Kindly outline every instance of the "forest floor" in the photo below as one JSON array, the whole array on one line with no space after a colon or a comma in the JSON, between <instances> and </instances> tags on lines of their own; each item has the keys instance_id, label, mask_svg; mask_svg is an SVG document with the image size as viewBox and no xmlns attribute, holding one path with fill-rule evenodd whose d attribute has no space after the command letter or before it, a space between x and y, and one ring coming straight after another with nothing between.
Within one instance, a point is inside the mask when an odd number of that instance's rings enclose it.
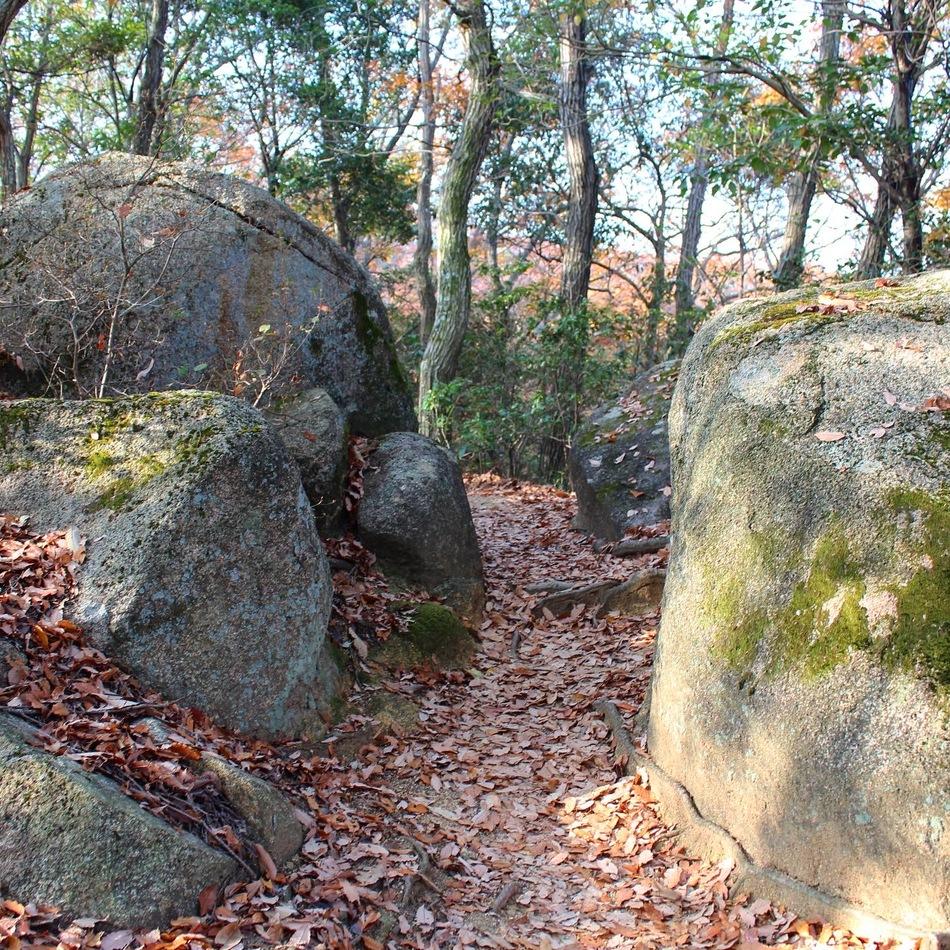
<instances>
[{"instance_id":1,"label":"forest floor","mask_svg":"<svg viewBox=\"0 0 950 950\"><path fill-rule=\"evenodd\" d=\"M578 607L564 620L531 614L537 599L524 586L546 579L590 582L662 564L663 552L631 562L595 552L590 540L571 529L574 499L565 492L482 477L469 482L470 499L485 561L488 602L473 669L462 672L416 671L371 688L409 697L421 710L420 721L402 732L358 741L368 722L358 717L339 726L328 757L298 743L274 745L228 734L170 703L161 707L174 741L158 750L120 715L106 731L99 716L93 736L86 711L91 688L97 704L142 703L142 687L77 642L59 607L71 584L60 536L8 541L7 562L16 565L21 590L38 590L35 577L44 574L45 594L33 597L45 619L23 613L0 632L21 637L31 661L30 671L6 691L8 704L46 719L47 748L109 773L148 808L168 818L163 774L173 773L175 800L206 816L214 807L188 791L188 748L213 748L282 786L309 830L300 857L282 873L260 854L261 879L202 894L202 917L182 918L167 932L114 931L96 920L64 921L53 909L6 900L0 910L0 947L92 947L101 950L230 950L263 945L330 947L654 948L683 947L750 948L780 944L869 947L857 938L729 891L730 865L706 863L684 852L659 816L642 776L626 776L595 701L611 698L632 723L647 686L658 616L597 618L593 609ZM340 580L353 607L355 597L378 610L380 592ZM87 682L77 687L77 650ZM227 829L211 832L233 843Z\"/></svg>"}]
</instances>

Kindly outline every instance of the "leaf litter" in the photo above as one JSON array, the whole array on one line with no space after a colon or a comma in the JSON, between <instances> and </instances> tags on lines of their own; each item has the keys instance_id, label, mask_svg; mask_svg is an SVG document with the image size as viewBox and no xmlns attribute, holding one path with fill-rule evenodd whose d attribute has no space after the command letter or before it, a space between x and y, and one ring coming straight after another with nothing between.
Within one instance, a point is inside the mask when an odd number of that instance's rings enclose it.
<instances>
[{"instance_id":1,"label":"leaf litter","mask_svg":"<svg viewBox=\"0 0 950 950\"><path fill-rule=\"evenodd\" d=\"M256 741L219 729L198 713L161 700L91 647L62 613L84 553L74 529L37 535L22 518L0 517L0 635L20 648L26 662L13 657L0 702L38 726L43 747L110 776L144 808L241 856L253 879L196 895L197 916L181 918L165 931L120 931L97 919L66 920L54 908L7 899L0 907L0 946L14 950L49 947L109 950L238 950L243 947L497 947L568 948L752 947L788 944L870 947L861 939L729 891L731 866L701 861L683 850L660 818L642 775L626 776L593 702L610 697L627 716L639 710L649 677L658 616L598 618L582 604L564 619L531 615L537 598L524 588L552 576L577 583L629 576L631 563L601 552L570 527L575 502L567 492L481 476L467 482L485 562L488 599L475 668L463 673L428 669L400 675L383 687L410 695L420 707L420 726L406 735L383 735L357 746L345 743L365 721L356 715L335 728L326 747ZM215 783L190 771L189 764L202 749L210 749L281 787L307 830L301 854L283 872L254 844ZM337 625L385 638L399 621L391 614L393 596L358 543L342 538L330 552L353 567L334 573ZM170 732L161 743L135 721L144 714L161 720ZM663 567L666 550L637 559L637 568Z\"/></svg>"}]
</instances>

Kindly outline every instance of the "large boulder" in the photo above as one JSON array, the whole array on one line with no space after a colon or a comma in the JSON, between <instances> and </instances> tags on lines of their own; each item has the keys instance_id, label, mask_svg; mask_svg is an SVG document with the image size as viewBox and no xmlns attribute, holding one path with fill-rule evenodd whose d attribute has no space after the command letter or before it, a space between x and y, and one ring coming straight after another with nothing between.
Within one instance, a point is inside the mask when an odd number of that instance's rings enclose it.
<instances>
[{"instance_id":1,"label":"large boulder","mask_svg":"<svg viewBox=\"0 0 950 950\"><path fill-rule=\"evenodd\" d=\"M687 790L700 814L736 838L773 895L802 910L801 898L836 915L872 914L892 924L923 930L950 930L950 549L950 272L941 271L895 285L851 284L823 296L811 290L733 305L701 328L684 359L669 418L674 472L673 543L651 693L648 748L658 766Z\"/></svg>"},{"instance_id":2,"label":"large boulder","mask_svg":"<svg viewBox=\"0 0 950 950\"><path fill-rule=\"evenodd\" d=\"M658 365L636 376L628 392L616 403L600 407L582 424L573 437L569 457L569 477L577 498L576 528L608 540L617 540L637 527L650 526L669 517L670 467L667 422L667 414L679 367L678 360Z\"/></svg>"},{"instance_id":3,"label":"large boulder","mask_svg":"<svg viewBox=\"0 0 950 950\"><path fill-rule=\"evenodd\" d=\"M337 526L342 512L344 487L348 466L348 428L344 414L325 390L315 387L277 400L268 408L267 417L298 464L305 490L312 504L319 528L323 531L331 531Z\"/></svg>"},{"instance_id":4,"label":"large boulder","mask_svg":"<svg viewBox=\"0 0 950 950\"><path fill-rule=\"evenodd\" d=\"M394 433L384 438L370 458L364 479L364 493L359 505L357 518L359 537L378 558L384 573L411 585L417 585L446 600L449 605L466 619L475 619L480 613L485 599L481 558L470 509L458 462L452 454L429 439L414 433Z\"/></svg>"},{"instance_id":5,"label":"large boulder","mask_svg":"<svg viewBox=\"0 0 950 950\"><path fill-rule=\"evenodd\" d=\"M57 906L69 917L107 918L114 925L139 928L164 927L174 918L197 913L199 893L207 886L227 884L239 872L235 860L186 832L176 830L132 801L110 779L83 771L76 762L35 749L31 742L32 731L8 715L0 714L0 887L4 896Z\"/></svg>"},{"instance_id":6,"label":"large boulder","mask_svg":"<svg viewBox=\"0 0 950 950\"><path fill-rule=\"evenodd\" d=\"M37 399L0 403L0 510L28 516L37 531L75 527L88 539L86 560L78 572L78 594L67 610L100 649L167 696L204 710L224 726L264 735L318 731L319 659L329 616L331 587L327 562L295 463L261 415L241 400L209 393L181 391L116 399L65 402Z\"/></svg>"},{"instance_id":7,"label":"large boulder","mask_svg":"<svg viewBox=\"0 0 950 950\"><path fill-rule=\"evenodd\" d=\"M325 234L264 191L240 179L189 165L109 152L94 161L68 166L45 177L0 210L0 347L0 386L21 395L42 395L49 391L83 397L189 386L238 394L263 405L270 396L311 384L324 388L343 409L355 431L370 435L415 427L412 399L397 358L385 308L367 272Z\"/></svg>"}]
</instances>

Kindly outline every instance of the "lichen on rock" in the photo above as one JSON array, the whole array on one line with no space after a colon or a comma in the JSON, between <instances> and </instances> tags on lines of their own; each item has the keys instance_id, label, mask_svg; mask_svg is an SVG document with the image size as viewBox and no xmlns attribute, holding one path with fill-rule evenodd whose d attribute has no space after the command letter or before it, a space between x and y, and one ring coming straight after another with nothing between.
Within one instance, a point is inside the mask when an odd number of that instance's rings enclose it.
<instances>
[{"instance_id":1,"label":"lichen on rock","mask_svg":"<svg viewBox=\"0 0 950 950\"><path fill-rule=\"evenodd\" d=\"M950 272L936 272L884 289L865 284L828 289L827 295L861 303L819 312L807 308L815 290L744 302L726 309L700 329L684 360L669 416L674 489L671 556L650 701L649 748L657 763L691 794L700 813L735 836L754 861L910 928L950 928L950 842L928 832L950 809L950 767L940 749L947 749L950 672L950 474L946 414L929 401L950 383L950 343L945 324L950 308Z\"/></svg>"},{"instance_id":2,"label":"lichen on rock","mask_svg":"<svg viewBox=\"0 0 950 950\"><path fill-rule=\"evenodd\" d=\"M184 391L141 395L111 400L62 401L37 399L0 403L0 417L6 420L5 468L0 471L0 510L27 516L38 531L74 526L88 539L87 558L77 574L78 594L68 609L95 645L165 695L204 710L224 726L266 735L320 732L321 686L319 666L330 606L330 572L295 462L259 413L241 400L209 393Z\"/></svg>"}]
</instances>

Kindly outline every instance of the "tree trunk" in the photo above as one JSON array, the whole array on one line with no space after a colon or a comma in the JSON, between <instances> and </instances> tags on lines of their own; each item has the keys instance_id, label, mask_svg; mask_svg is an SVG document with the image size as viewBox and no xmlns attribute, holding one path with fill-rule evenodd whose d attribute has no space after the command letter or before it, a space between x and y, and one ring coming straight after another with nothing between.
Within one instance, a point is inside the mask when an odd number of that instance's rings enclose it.
<instances>
[{"instance_id":1,"label":"tree trunk","mask_svg":"<svg viewBox=\"0 0 950 950\"><path fill-rule=\"evenodd\" d=\"M482 0L472 0L470 7L456 9L466 50L466 60L471 79L471 87L460 131L445 172L438 218L438 244L437 257L438 289L434 323L421 363L419 375L419 404L420 432L430 436L436 435L437 421L428 403L428 396L436 385L450 381L455 375L469 317L471 298L471 278L468 242L468 210L472 192L489 144L498 97L498 62Z\"/></svg>"},{"instance_id":2,"label":"tree trunk","mask_svg":"<svg viewBox=\"0 0 950 950\"><path fill-rule=\"evenodd\" d=\"M782 249L772 278L779 289L789 289L799 285L804 268L804 247L811 207L817 188L820 174L822 143L820 138L811 151L805 172L794 174L789 187L789 207ZM840 55L840 44L845 8L845 0L822 0L822 30L818 66L820 75L817 116L821 118L827 114L833 105L837 89L837 66Z\"/></svg>"},{"instance_id":3,"label":"tree trunk","mask_svg":"<svg viewBox=\"0 0 950 950\"><path fill-rule=\"evenodd\" d=\"M788 210L782 248L777 265L773 273L773 282L778 289L785 290L799 286L804 269L804 246L812 201L816 192L819 173L818 159L816 155L810 161L807 172L794 172L790 177L788 188Z\"/></svg>"},{"instance_id":4,"label":"tree trunk","mask_svg":"<svg viewBox=\"0 0 950 950\"><path fill-rule=\"evenodd\" d=\"M867 236L855 274L856 279L871 279L881 275L886 257L894 211L894 205L890 186L882 182L879 186L873 214L868 226Z\"/></svg>"},{"instance_id":5,"label":"tree trunk","mask_svg":"<svg viewBox=\"0 0 950 950\"><path fill-rule=\"evenodd\" d=\"M152 0L152 9L149 25L143 74L139 90L137 124L133 145L133 153L141 155L149 155L157 151L158 143L153 141L154 132L160 109L160 98L166 34L168 24L169 0Z\"/></svg>"},{"instance_id":6,"label":"tree trunk","mask_svg":"<svg viewBox=\"0 0 950 950\"><path fill-rule=\"evenodd\" d=\"M671 350L675 353L681 351L688 341L692 328L695 306L693 285L701 233L701 221L709 174L707 150L700 144L697 148L690 177L691 182L681 243L674 295L675 315ZM715 48L715 56L722 56L726 50L733 23L734 0L724 0L723 13ZM715 87L719 69L715 67L707 67L705 78L710 97L716 96Z\"/></svg>"},{"instance_id":7,"label":"tree trunk","mask_svg":"<svg viewBox=\"0 0 950 950\"><path fill-rule=\"evenodd\" d=\"M699 146L690 176L690 188L681 242L680 255L676 276L674 300L675 310L675 324L674 335L678 343L684 346L688 339L691 322L695 305L693 285L701 232L701 220L708 180L708 166L705 149Z\"/></svg>"},{"instance_id":8,"label":"tree trunk","mask_svg":"<svg viewBox=\"0 0 950 950\"><path fill-rule=\"evenodd\" d=\"M7 199L17 191L18 156L12 126L11 112L9 106L5 106L0 112L0 184L2 188L3 199Z\"/></svg>"},{"instance_id":9,"label":"tree trunk","mask_svg":"<svg viewBox=\"0 0 950 950\"><path fill-rule=\"evenodd\" d=\"M16 16L19 12L26 4L29 0L0 0L0 44L2 44Z\"/></svg>"},{"instance_id":10,"label":"tree trunk","mask_svg":"<svg viewBox=\"0 0 950 950\"><path fill-rule=\"evenodd\" d=\"M435 287L431 270L431 256L433 243L431 197L434 157L433 153L435 136L434 91L430 34L430 0L419 0L417 35L420 94L419 106L422 120L420 150L420 173L417 188L417 237L414 262L420 309L420 335L424 346L428 341L435 317L436 303Z\"/></svg>"},{"instance_id":11,"label":"tree trunk","mask_svg":"<svg viewBox=\"0 0 950 950\"><path fill-rule=\"evenodd\" d=\"M330 181L330 191L334 220L334 227L336 239L340 246L352 254L356 248L356 239L350 230L349 221L349 199L343 195L338 176L332 175Z\"/></svg>"},{"instance_id":12,"label":"tree trunk","mask_svg":"<svg viewBox=\"0 0 950 950\"><path fill-rule=\"evenodd\" d=\"M559 43L561 80L560 85L560 113L566 160L570 181L568 214L563 251L561 283L561 299L567 311L577 309L586 303L592 262L594 228L598 201L598 172L593 152L587 107L588 87L592 72L586 45L587 21L585 12L562 14Z\"/></svg>"}]
</instances>

